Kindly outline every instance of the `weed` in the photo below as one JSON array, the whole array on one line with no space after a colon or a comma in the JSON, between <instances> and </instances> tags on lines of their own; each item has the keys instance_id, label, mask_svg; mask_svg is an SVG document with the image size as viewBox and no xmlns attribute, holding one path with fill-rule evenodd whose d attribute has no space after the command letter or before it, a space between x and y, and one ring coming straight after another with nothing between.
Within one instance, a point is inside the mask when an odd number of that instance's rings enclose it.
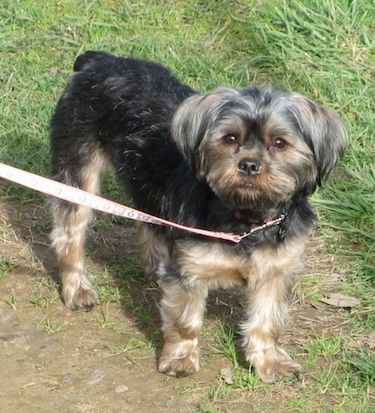
<instances>
[{"instance_id":1,"label":"weed","mask_svg":"<svg viewBox=\"0 0 375 413\"><path fill-rule=\"evenodd\" d=\"M7 273L11 271L15 268L15 261L5 256L4 257L0 257L0 280L4 278Z\"/></svg>"},{"instance_id":2,"label":"weed","mask_svg":"<svg viewBox=\"0 0 375 413\"><path fill-rule=\"evenodd\" d=\"M103 311L103 306L102 309L102 314L103 318L100 324L100 327L103 328L107 328L116 329L118 325L117 323L111 320L110 312L109 311L109 307L107 303L105 311Z\"/></svg>"},{"instance_id":3,"label":"weed","mask_svg":"<svg viewBox=\"0 0 375 413\"><path fill-rule=\"evenodd\" d=\"M353 372L353 382L359 381L368 386L373 386L375 383L375 359L373 351L369 349L363 348L359 348L356 353L357 354L347 355L346 362Z\"/></svg>"},{"instance_id":4,"label":"weed","mask_svg":"<svg viewBox=\"0 0 375 413\"><path fill-rule=\"evenodd\" d=\"M19 302L19 300L15 294L16 293L12 293L8 299L6 301L11 307L14 311L17 307Z\"/></svg>"},{"instance_id":5,"label":"weed","mask_svg":"<svg viewBox=\"0 0 375 413\"><path fill-rule=\"evenodd\" d=\"M66 326L62 325L58 326L54 324L46 316L36 323L36 327L41 330L49 334L62 332L66 330Z\"/></svg>"},{"instance_id":6,"label":"weed","mask_svg":"<svg viewBox=\"0 0 375 413\"><path fill-rule=\"evenodd\" d=\"M59 294L56 288L53 288L52 292L46 289L42 282L38 282L33 286L32 291L33 296L30 300L30 303L36 307L45 308L47 308L53 303L57 300L59 300Z\"/></svg>"},{"instance_id":7,"label":"weed","mask_svg":"<svg viewBox=\"0 0 375 413\"><path fill-rule=\"evenodd\" d=\"M132 338L129 340L124 344L119 345L109 344L107 346L112 354L122 354L130 352L134 350L137 350L145 347L146 345L145 341L140 338Z\"/></svg>"},{"instance_id":8,"label":"weed","mask_svg":"<svg viewBox=\"0 0 375 413\"><path fill-rule=\"evenodd\" d=\"M224 327L224 323L222 322L219 327L219 331L214 333L215 345L211 346L211 351L216 354L220 354L229 358L235 368L239 367L238 355L235 343L235 334L233 329L231 328Z\"/></svg>"}]
</instances>

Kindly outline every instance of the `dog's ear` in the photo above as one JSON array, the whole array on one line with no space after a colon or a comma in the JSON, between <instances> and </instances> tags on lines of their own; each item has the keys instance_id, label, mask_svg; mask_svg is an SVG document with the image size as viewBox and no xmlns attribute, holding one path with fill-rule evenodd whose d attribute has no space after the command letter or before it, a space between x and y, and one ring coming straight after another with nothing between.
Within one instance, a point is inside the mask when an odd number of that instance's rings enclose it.
<instances>
[{"instance_id":1,"label":"dog's ear","mask_svg":"<svg viewBox=\"0 0 375 413\"><path fill-rule=\"evenodd\" d=\"M239 96L239 92L233 89L227 88L220 88L209 93L200 95L193 95L185 100L178 109L175 114L172 123L171 130L172 136L185 160L191 165L197 177L201 177L201 167L203 160L199 148L206 134L210 128L216 121L223 105L234 98Z\"/></svg>"},{"instance_id":2,"label":"dog's ear","mask_svg":"<svg viewBox=\"0 0 375 413\"><path fill-rule=\"evenodd\" d=\"M306 142L311 149L314 155L317 170L317 174L313 177L307 183L305 190L308 195L313 193L317 186L320 186L342 157L348 145L348 139L347 132L343 123L335 112L318 105L310 100L300 95L293 94L289 96L291 104L288 109L292 111L294 119L297 123L300 130Z\"/></svg>"}]
</instances>

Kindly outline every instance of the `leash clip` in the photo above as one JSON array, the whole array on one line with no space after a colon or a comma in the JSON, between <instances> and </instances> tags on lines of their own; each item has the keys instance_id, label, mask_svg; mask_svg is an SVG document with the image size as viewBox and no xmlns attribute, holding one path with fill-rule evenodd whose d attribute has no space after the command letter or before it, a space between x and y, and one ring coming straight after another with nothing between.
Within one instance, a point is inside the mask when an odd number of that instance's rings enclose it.
<instances>
[{"instance_id":1,"label":"leash clip","mask_svg":"<svg viewBox=\"0 0 375 413\"><path fill-rule=\"evenodd\" d=\"M254 233L280 224L284 221L286 217L286 213L281 213L278 217L263 224L254 228L248 232L244 233L243 234L239 236L240 240L241 240L248 237Z\"/></svg>"}]
</instances>

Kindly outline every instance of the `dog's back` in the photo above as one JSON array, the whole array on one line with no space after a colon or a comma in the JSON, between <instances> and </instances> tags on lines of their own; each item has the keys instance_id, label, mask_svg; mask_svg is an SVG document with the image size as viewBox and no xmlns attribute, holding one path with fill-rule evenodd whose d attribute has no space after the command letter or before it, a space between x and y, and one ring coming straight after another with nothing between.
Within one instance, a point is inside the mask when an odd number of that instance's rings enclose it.
<instances>
[{"instance_id":1,"label":"dog's back","mask_svg":"<svg viewBox=\"0 0 375 413\"><path fill-rule=\"evenodd\" d=\"M82 164L88 165L99 147L113 160L116 153L124 152L126 148L121 147L125 139L146 129L155 128L162 124L169 125L176 110L183 100L194 92L191 88L182 84L165 68L157 63L131 58L116 57L103 52L95 52L89 51L79 56L74 64L74 72L71 76L67 86L57 105L51 121L51 141L52 163L51 173L56 179L79 187L81 183L62 173L70 164L74 170Z\"/></svg>"},{"instance_id":2,"label":"dog's back","mask_svg":"<svg viewBox=\"0 0 375 413\"><path fill-rule=\"evenodd\" d=\"M153 62L132 58L124 58L110 55L104 52L97 52L89 51L79 56L74 63L74 72L64 93L58 103L55 114L52 120L52 129L59 120L59 112L64 110L64 117L70 109L72 116L81 120L78 110L87 110L87 124L96 118L105 121L114 111L117 118L119 112L124 115L128 111L132 114L146 112L155 113L169 121L175 110L181 102L193 93L192 89L178 81L167 68ZM165 105L159 105L162 99Z\"/></svg>"}]
</instances>

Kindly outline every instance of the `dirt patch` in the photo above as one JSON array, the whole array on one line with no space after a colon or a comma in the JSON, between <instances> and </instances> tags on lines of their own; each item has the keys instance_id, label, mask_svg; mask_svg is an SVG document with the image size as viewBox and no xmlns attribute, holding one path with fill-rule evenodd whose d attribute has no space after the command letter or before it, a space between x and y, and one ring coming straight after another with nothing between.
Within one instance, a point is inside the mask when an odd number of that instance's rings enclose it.
<instances>
[{"instance_id":1,"label":"dirt patch","mask_svg":"<svg viewBox=\"0 0 375 413\"><path fill-rule=\"evenodd\" d=\"M114 286L111 293L115 295L121 271L119 267L131 262L132 270L124 275L128 277L126 287L122 284L121 294L113 299L109 297L91 312L69 312L59 299L59 291L54 281L57 271L54 255L49 246L48 236L50 229L45 207L33 204L20 206L3 201L0 205L0 268L2 276L0 294L0 339L1 355L0 396L3 410L9 412L114 412L211 412L215 411L260 412L275 410L281 412L301 410L277 408L296 398L299 391L309 385L307 377L298 382L264 386L259 383L252 389L225 393L225 386L219 387L225 394L219 397L212 393L220 381L220 371L231 366L231 360L226 356L212 351L215 323L228 316L227 322L234 323L242 310L239 292L225 292L211 297L202 344L201 371L194 376L177 380L158 373L156 369L156 361L161 344L160 325L157 305L159 294L154 282L142 277L142 270L138 261L134 228L115 221L105 224L100 221L92 232L89 240L90 270L103 273L103 280L98 282L99 286ZM297 290L298 299L292 305L292 322L282 338L288 349L295 350L304 346L317 331L325 331L330 334L340 333L345 326L345 318L323 306L311 305L310 298L321 286L312 285L307 291ZM317 275L324 273L336 283L342 271L332 259L322 254L320 241L314 239L309 246L308 257ZM217 406L217 410L206 410L202 407L208 399L211 405ZM301 362L307 357L303 352L294 356ZM322 404L329 406L328 396L321 395ZM310 277L313 270L309 266L304 277ZM311 370L321 368L315 364Z\"/></svg>"}]
</instances>

